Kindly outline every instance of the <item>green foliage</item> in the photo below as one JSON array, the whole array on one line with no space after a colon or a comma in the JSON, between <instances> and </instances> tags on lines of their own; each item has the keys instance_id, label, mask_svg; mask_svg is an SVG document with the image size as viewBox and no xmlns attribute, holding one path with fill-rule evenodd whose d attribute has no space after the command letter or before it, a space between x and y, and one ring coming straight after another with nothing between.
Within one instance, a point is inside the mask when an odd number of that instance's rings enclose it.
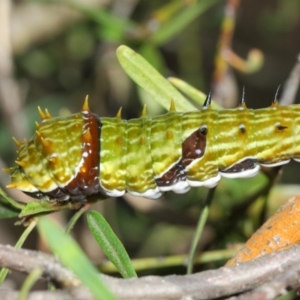
<instances>
[{"instance_id":1,"label":"green foliage","mask_svg":"<svg viewBox=\"0 0 300 300\"><path fill-rule=\"evenodd\" d=\"M180 32L199 16L203 13L213 5L221 0L209 0L207 1L195 1L195 4L190 5L183 9L176 15L163 24L160 29L155 32L151 38L150 36L150 40L153 44L160 45L166 43Z\"/></svg>"},{"instance_id":2,"label":"green foliage","mask_svg":"<svg viewBox=\"0 0 300 300\"><path fill-rule=\"evenodd\" d=\"M109 225L105 219L101 214L96 211L92 211L88 213L87 218L88 224L91 232L97 242L111 262L113 263L121 275L125 278L137 277L136 273L132 266L130 259L124 247Z\"/></svg>"},{"instance_id":3,"label":"green foliage","mask_svg":"<svg viewBox=\"0 0 300 300\"><path fill-rule=\"evenodd\" d=\"M137 53L131 49L123 45L117 49L117 55L118 59L124 70L133 80L150 94L156 102L157 102L166 109L168 110L170 106L171 101L174 100L177 111L192 111L197 109L191 104L160 74L142 57Z\"/></svg>"},{"instance_id":4,"label":"green foliage","mask_svg":"<svg viewBox=\"0 0 300 300\"><path fill-rule=\"evenodd\" d=\"M38 226L42 236L44 236L53 251L59 258L64 265L68 268L73 271L76 276L80 279L83 284L87 286L96 299L102 300L104 299L108 300L112 300L116 299L101 280L98 272L74 240L69 236L65 235L63 231L54 223L43 217L39 222Z\"/></svg>"},{"instance_id":5,"label":"green foliage","mask_svg":"<svg viewBox=\"0 0 300 300\"><path fill-rule=\"evenodd\" d=\"M19 215L20 211L21 207L22 209L24 205L7 196L5 192L0 188L0 219L4 219L14 217Z\"/></svg>"},{"instance_id":6,"label":"green foliage","mask_svg":"<svg viewBox=\"0 0 300 300\"><path fill-rule=\"evenodd\" d=\"M46 200L42 200L36 201L37 200L27 203L26 205L22 210L19 216L20 217L27 217L37 215L46 214L61 210L69 207L69 205L67 204L58 205L54 202L50 202Z\"/></svg>"}]
</instances>

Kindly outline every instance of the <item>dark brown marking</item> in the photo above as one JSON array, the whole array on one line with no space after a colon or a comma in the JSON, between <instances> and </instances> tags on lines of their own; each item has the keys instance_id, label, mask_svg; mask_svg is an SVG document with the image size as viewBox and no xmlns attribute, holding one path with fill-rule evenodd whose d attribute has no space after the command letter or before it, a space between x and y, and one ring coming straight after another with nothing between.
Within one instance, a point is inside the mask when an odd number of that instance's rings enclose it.
<instances>
[{"instance_id":1,"label":"dark brown marking","mask_svg":"<svg viewBox=\"0 0 300 300\"><path fill-rule=\"evenodd\" d=\"M82 158L84 161L77 175L69 184L62 188L58 188L46 193L41 192L31 193L26 193L29 195L36 198L43 199L43 198L51 200L52 199L59 202L62 201L69 201L79 203L83 203L86 201L86 197L96 194L103 193L99 183L99 161L100 145L101 125L98 116L88 111L82 111L82 117L84 121L82 132L82 142L81 140ZM86 138L88 134L90 138Z\"/></svg>"},{"instance_id":2,"label":"dark brown marking","mask_svg":"<svg viewBox=\"0 0 300 300\"><path fill-rule=\"evenodd\" d=\"M157 186L171 186L177 182L186 180L186 176L184 170L181 160L169 170L162 176L159 178L155 179L156 181Z\"/></svg>"},{"instance_id":3,"label":"dark brown marking","mask_svg":"<svg viewBox=\"0 0 300 300\"><path fill-rule=\"evenodd\" d=\"M177 182L186 180L185 168L194 160L203 156L205 152L206 142L207 126L203 126L191 134L182 144L182 156L181 160L170 169L163 174L160 178L155 178L157 186L171 186Z\"/></svg>"},{"instance_id":4,"label":"dark brown marking","mask_svg":"<svg viewBox=\"0 0 300 300\"><path fill-rule=\"evenodd\" d=\"M285 126L278 124L280 125L276 125L276 128L281 131L282 130L283 130L289 127Z\"/></svg>"},{"instance_id":5,"label":"dark brown marking","mask_svg":"<svg viewBox=\"0 0 300 300\"><path fill-rule=\"evenodd\" d=\"M99 182L99 171L100 135L101 131L99 127L99 120L96 114L94 114L88 111L82 111L82 117L84 121L82 132L82 139L81 143L83 164L79 170L76 177L65 187L66 192L70 193L72 199L78 198L84 200L88 196L99 193L100 189L101 190ZM90 132L90 140L86 139L86 132Z\"/></svg>"},{"instance_id":6,"label":"dark brown marking","mask_svg":"<svg viewBox=\"0 0 300 300\"><path fill-rule=\"evenodd\" d=\"M206 135L208 130L207 127L202 126L201 129L197 130L190 135L182 144L182 164L185 168L196 159L200 158L204 155L206 146Z\"/></svg>"},{"instance_id":7,"label":"dark brown marking","mask_svg":"<svg viewBox=\"0 0 300 300\"><path fill-rule=\"evenodd\" d=\"M234 165L228 169L223 170L219 170L223 173L236 173L241 172L247 170L253 169L256 167L257 161L256 159L245 159L245 160L241 162Z\"/></svg>"},{"instance_id":8,"label":"dark brown marking","mask_svg":"<svg viewBox=\"0 0 300 300\"><path fill-rule=\"evenodd\" d=\"M239 126L239 129L242 134L244 134L246 132L246 128L243 124Z\"/></svg>"}]
</instances>

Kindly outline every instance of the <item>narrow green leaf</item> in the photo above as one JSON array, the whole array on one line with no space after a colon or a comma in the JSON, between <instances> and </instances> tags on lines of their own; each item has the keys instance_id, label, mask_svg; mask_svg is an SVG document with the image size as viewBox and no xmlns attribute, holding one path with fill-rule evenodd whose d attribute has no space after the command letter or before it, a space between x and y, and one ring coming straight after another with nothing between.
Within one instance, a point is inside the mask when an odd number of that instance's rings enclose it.
<instances>
[{"instance_id":1,"label":"narrow green leaf","mask_svg":"<svg viewBox=\"0 0 300 300\"><path fill-rule=\"evenodd\" d=\"M22 209L25 205L25 203L19 202L15 200L10 197L0 188L0 202L5 204L9 204L14 207L20 209Z\"/></svg>"},{"instance_id":2,"label":"narrow green leaf","mask_svg":"<svg viewBox=\"0 0 300 300\"><path fill-rule=\"evenodd\" d=\"M120 273L124 278L137 277L137 275L132 265L129 257L124 247L109 225L104 218L99 212L95 211L90 211L87 216L88 225L95 239L111 262L112 262Z\"/></svg>"},{"instance_id":3,"label":"narrow green leaf","mask_svg":"<svg viewBox=\"0 0 300 300\"><path fill-rule=\"evenodd\" d=\"M163 44L167 42L181 31L188 25L196 18L203 13L213 5L221 0L207 0L205 1L198 1L197 3L187 6L187 8L182 10L178 15L171 18L166 22L162 25L160 29L156 31L150 39L150 42L154 43L155 45L159 45Z\"/></svg>"},{"instance_id":4,"label":"narrow green leaf","mask_svg":"<svg viewBox=\"0 0 300 300\"><path fill-rule=\"evenodd\" d=\"M68 223L68 224L65 231L66 234L69 234L73 228L80 217L90 208L90 204L87 203L78 210L77 211L73 216Z\"/></svg>"},{"instance_id":5,"label":"narrow green leaf","mask_svg":"<svg viewBox=\"0 0 300 300\"><path fill-rule=\"evenodd\" d=\"M157 47L152 45L153 44L145 43L139 48L138 53L153 66L158 72L163 73L166 69L166 65L163 57L161 53Z\"/></svg>"},{"instance_id":6,"label":"narrow green leaf","mask_svg":"<svg viewBox=\"0 0 300 300\"><path fill-rule=\"evenodd\" d=\"M117 49L117 56L121 65L126 73L140 86L153 97L153 100L157 101L161 105L168 110L170 106L172 100L175 102L176 110L183 112L190 111L194 111L197 109L181 94L156 70L142 57L137 53L128 47L123 45Z\"/></svg>"},{"instance_id":7,"label":"narrow green leaf","mask_svg":"<svg viewBox=\"0 0 300 300\"><path fill-rule=\"evenodd\" d=\"M62 263L68 268L73 271L75 275L79 278L84 285L87 286L96 299L103 300L103 299L110 300L114 300L116 299L101 280L101 279L97 270L88 259L75 241L71 237L64 234L62 229L57 225L46 218L42 218L39 222L38 226L42 235L45 237L54 253L58 256Z\"/></svg>"},{"instance_id":8,"label":"narrow green leaf","mask_svg":"<svg viewBox=\"0 0 300 300\"><path fill-rule=\"evenodd\" d=\"M140 55L150 63L159 73L164 74L166 69L165 63L160 51L159 52L158 48L148 43L144 43L139 49L138 51ZM139 86L137 86L137 92L142 106L146 105L147 111L147 115L150 116L155 116L159 115L163 113L163 108L158 102L154 101L152 96L142 88Z\"/></svg>"},{"instance_id":9,"label":"narrow green leaf","mask_svg":"<svg viewBox=\"0 0 300 300\"><path fill-rule=\"evenodd\" d=\"M187 83L180 79L172 77L171 77L167 79L179 90L185 94L191 99L199 105L202 106L204 103L206 98L206 94L203 93ZM211 102L211 107L216 110L219 110L223 108L214 101Z\"/></svg>"},{"instance_id":10,"label":"narrow green leaf","mask_svg":"<svg viewBox=\"0 0 300 300\"><path fill-rule=\"evenodd\" d=\"M19 217L23 217L35 215L51 213L53 212L62 210L69 207L69 205L68 204L60 205L55 204L52 202L44 200L40 200L38 201L34 201L27 203L25 207L22 210L19 216Z\"/></svg>"},{"instance_id":11,"label":"narrow green leaf","mask_svg":"<svg viewBox=\"0 0 300 300\"><path fill-rule=\"evenodd\" d=\"M20 211L20 210L14 207L9 204L2 201L2 197L0 194L0 219L5 219L15 217L19 215Z\"/></svg>"},{"instance_id":12,"label":"narrow green leaf","mask_svg":"<svg viewBox=\"0 0 300 300\"><path fill-rule=\"evenodd\" d=\"M19 215L20 211L21 208L24 207L24 204L18 202L6 195L6 194L0 187L0 219L4 219L14 217Z\"/></svg>"}]
</instances>

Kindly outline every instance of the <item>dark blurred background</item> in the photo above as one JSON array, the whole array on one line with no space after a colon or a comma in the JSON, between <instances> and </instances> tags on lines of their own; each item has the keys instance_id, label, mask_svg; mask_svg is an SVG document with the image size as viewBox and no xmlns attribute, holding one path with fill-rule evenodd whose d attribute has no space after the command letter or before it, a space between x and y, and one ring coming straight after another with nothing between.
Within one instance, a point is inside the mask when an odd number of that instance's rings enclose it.
<instances>
[{"instance_id":1,"label":"dark blurred background","mask_svg":"<svg viewBox=\"0 0 300 300\"><path fill-rule=\"evenodd\" d=\"M129 79L120 66L114 54L118 46L124 44L139 52L166 77L174 76L184 80L205 93L213 86L214 98L227 107L235 107L244 85L246 92L247 107L258 108L270 105L279 84L284 84L295 66L300 49L300 1L294 0L209 1L177 0L170 1L120 0L52 1L1 0L0 7L0 168L14 165L16 147L11 139L12 135L21 140L31 137L35 129L34 121L39 120L37 106L48 108L52 116L65 115L79 111L85 96L89 94L91 110L100 116L114 116L119 108L123 107L123 118L135 118L140 116L143 103L147 103L149 115L157 115L165 112L160 106L150 99ZM131 257L161 256L187 253L203 200L207 192L205 189L194 189L185 195L168 194L163 200L155 201L127 196L123 199L112 199L96 204L94 208L102 212L123 242ZM227 247L229 242L243 241L258 227L257 212L262 207L260 198L244 208L236 220L229 218L233 206L241 203L265 183L264 174L254 179L240 180L222 180L212 206L210 219L198 249L218 249ZM100 263L104 257L89 234L83 217L75 227L74 234L93 261ZM0 221L0 243L14 244L23 228L12 226L16 219ZM298 188L294 185L282 185L276 193L269 196L270 214ZM284 167L283 183L299 183L299 165ZM24 247L44 249L43 241L38 240L35 232ZM52 215L65 225L73 212ZM184 267L164 269L160 273L184 272ZM222 49L228 54L224 69L220 76L220 61L224 60ZM4 172L0 177L1 188L10 181ZM11 191L16 199L25 200L24 194ZM236 68L231 53L242 59ZM248 53L254 49L254 54L249 60ZM221 95L226 95L224 103ZM299 102L298 94L294 101Z\"/></svg>"}]
</instances>

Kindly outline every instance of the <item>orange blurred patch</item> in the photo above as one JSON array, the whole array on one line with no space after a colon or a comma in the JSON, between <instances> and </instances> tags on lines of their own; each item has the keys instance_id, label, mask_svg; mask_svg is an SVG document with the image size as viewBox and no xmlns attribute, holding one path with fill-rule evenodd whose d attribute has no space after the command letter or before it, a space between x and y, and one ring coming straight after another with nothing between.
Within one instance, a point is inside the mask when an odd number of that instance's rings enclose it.
<instances>
[{"instance_id":1,"label":"orange blurred patch","mask_svg":"<svg viewBox=\"0 0 300 300\"><path fill-rule=\"evenodd\" d=\"M299 216L300 210L300 196L295 196L291 198L283 205L279 209L269 220L263 224L261 228L257 230L235 256L227 262L225 266L233 266L259 257L267 254L285 249L300 243L300 220Z\"/></svg>"}]
</instances>

